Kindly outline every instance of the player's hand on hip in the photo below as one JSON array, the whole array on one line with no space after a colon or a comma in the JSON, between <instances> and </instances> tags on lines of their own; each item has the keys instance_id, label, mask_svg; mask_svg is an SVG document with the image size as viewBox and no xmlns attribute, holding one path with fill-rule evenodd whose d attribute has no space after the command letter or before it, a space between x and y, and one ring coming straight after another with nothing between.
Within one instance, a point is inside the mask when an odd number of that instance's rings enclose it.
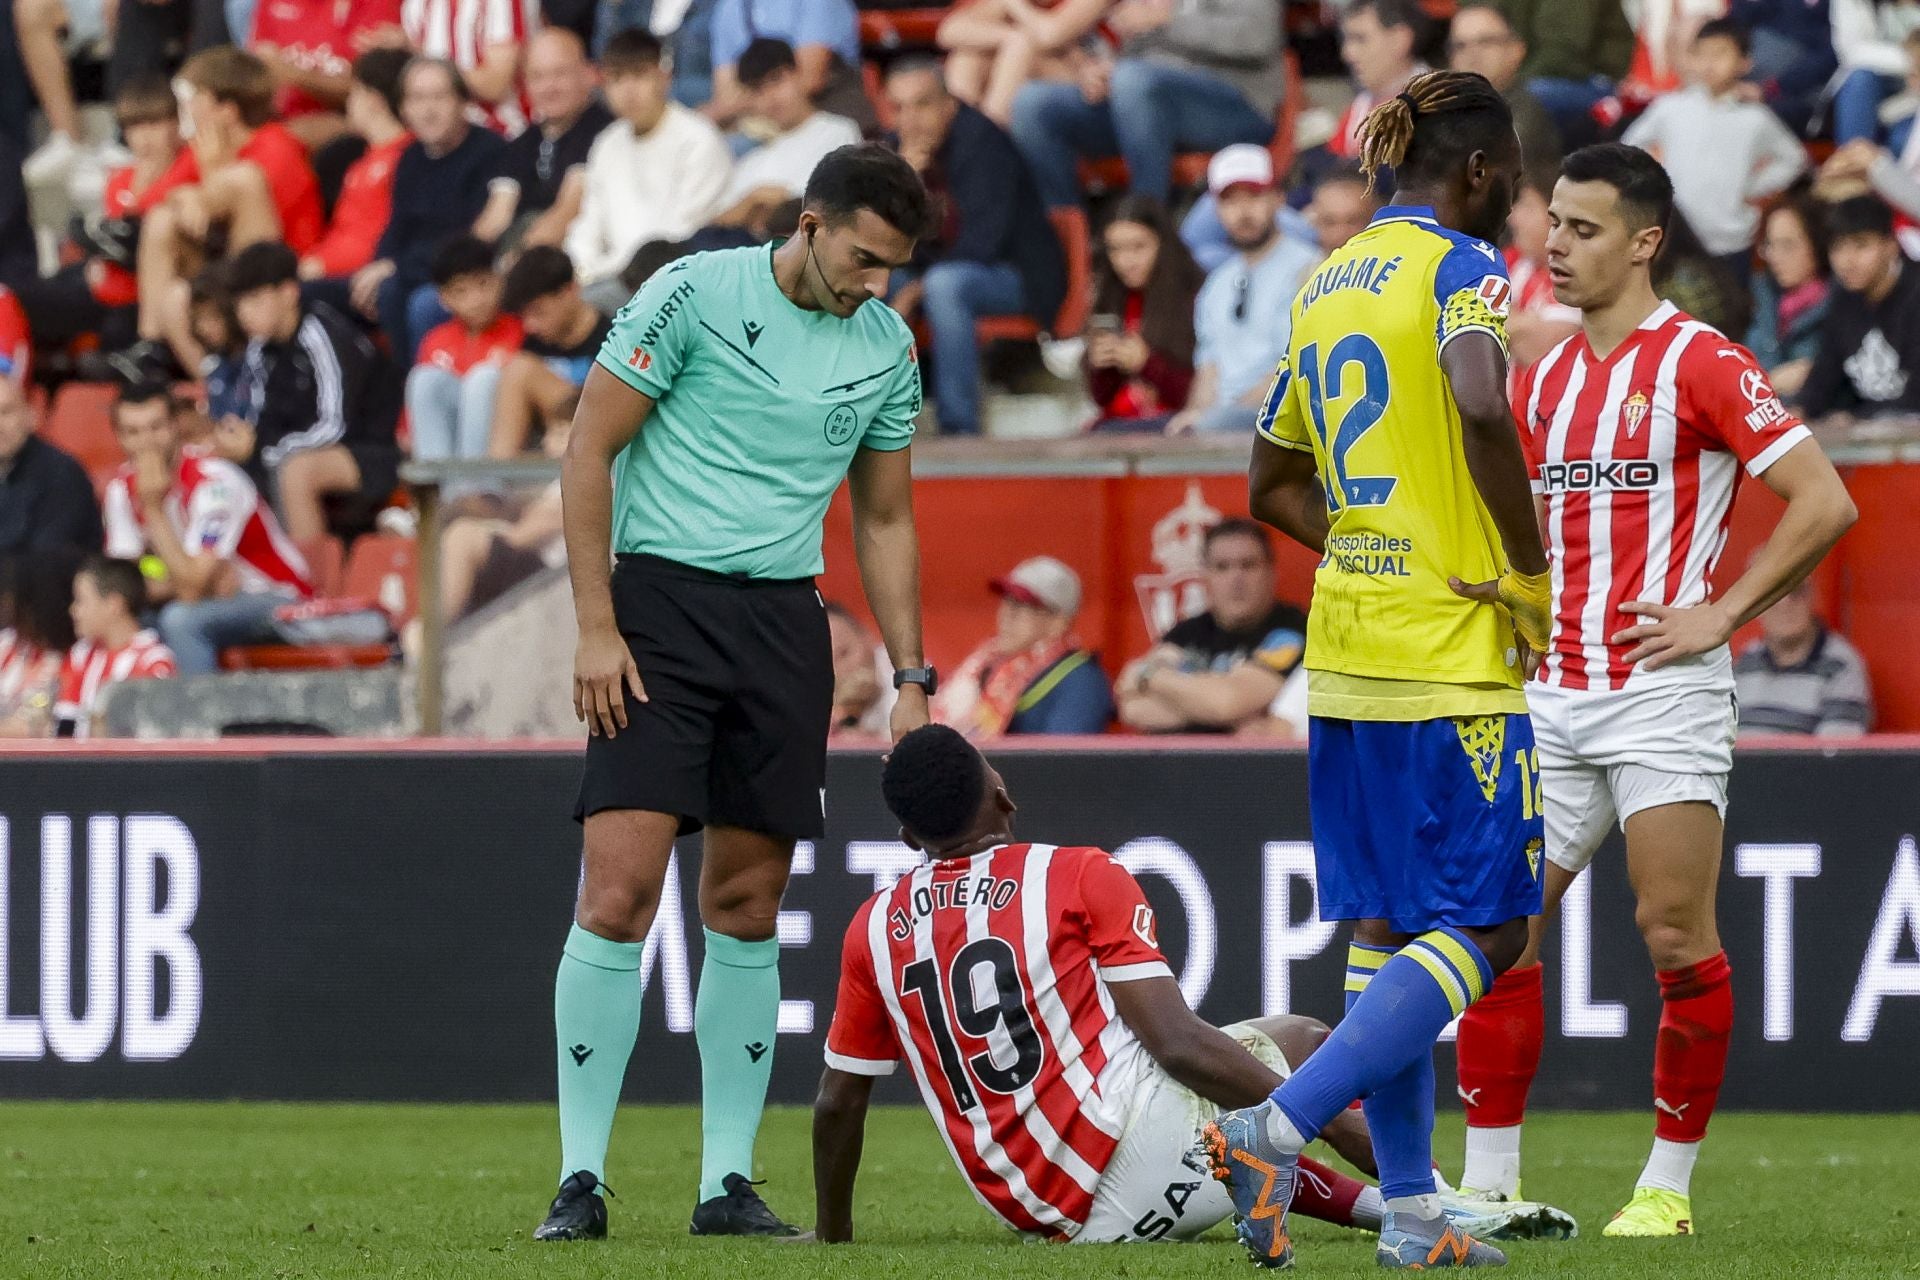
<instances>
[{"instance_id":1,"label":"player's hand on hip","mask_svg":"<svg viewBox=\"0 0 1920 1280\"><path fill-rule=\"evenodd\" d=\"M1552 586L1549 572L1530 576L1509 568L1499 579L1469 584L1456 577L1448 579L1450 588L1462 597L1499 606L1509 614L1522 645L1538 654L1545 651L1551 626Z\"/></svg>"},{"instance_id":2,"label":"player's hand on hip","mask_svg":"<svg viewBox=\"0 0 1920 1280\"><path fill-rule=\"evenodd\" d=\"M1610 642L1616 644L1636 642L1636 646L1624 656L1628 664L1643 663L1648 670L1656 670L1685 658L1709 652L1727 643L1734 629L1731 618L1718 603L1709 601L1691 607L1677 608L1652 602L1632 601L1621 605L1621 611L1646 620L1614 633Z\"/></svg>"},{"instance_id":3,"label":"player's hand on hip","mask_svg":"<svg viewBox=\"0 0 1920 1280\"><path fill-rule=\"evenodd\" d=\"M909 732L930 723L929 700L922 686L915 684L902 685L890 718L890 738L896 743Z\"/></svg>"},{"instance_id":4,"label":"player's hand on hip","mask_svg":"<svg viewBox=\"0 0 1920 1280\"><path fill-rule=\"evenodd\" d=\"M586 723L591 736L613 737L628 725L625 703L625 688L630 688L636 701L645 702L648 698L630 649L616 629L582 633L577 646L573 686L573 699L576 718Z\"/></svg>"}]
</instances>

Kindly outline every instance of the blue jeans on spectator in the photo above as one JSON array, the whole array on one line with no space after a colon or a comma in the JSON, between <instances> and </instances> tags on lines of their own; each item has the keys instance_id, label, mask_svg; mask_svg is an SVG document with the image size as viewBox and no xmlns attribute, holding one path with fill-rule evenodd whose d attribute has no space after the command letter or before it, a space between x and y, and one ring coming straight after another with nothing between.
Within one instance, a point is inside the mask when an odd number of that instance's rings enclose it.
<instances>
[{"instance_id":1,"label":"blue jeans on spectator","mask_svg":"<svg viewBox=\"0 0 1920 1280\"><path fill-rule=\"evenodd\" d=\"M1010 130L1032 173L1044 202L1051 208L1079 204L1078 158L1120 155L1127 162L1132 192L1166 202L1171 186L1171 164L1177 149L1213 151L1234 143L1266 144L1273 136L1274 120L1256 111L1230 84L1198 71L1135 58L1119 60L1113 68L1107 101L1089 104L1074 84L1034 80L1018 91Z\"/></svg>"},{"instance_id":2,"label":"blue jeans on spectator","mask_svg":"<svg viewBox=\"0 0 1920 1280\"><path fill-rule=\"evenodd\" d=\"M420 343L428 331L450 318L451 314L440 304L437 288L433 284L404 280L397 274L387 278L379 287L376 305L381 327L388 339L396 359L403 359L409 367L414 363Z\"/></svg>"},{"instance_id":3,"label":"blue jeans on spectator","mask_svg":"<svg viewBox=\"0 0 1920 1280\"><path fill-rule=\"evenodd\" d=\"M978 348L975 339L976 320L984 316L1022 313L1025 307L1024 286L1018 271L1008 263L988 264L969 261L949 261L932 264L920 278L923 286L921 311L930 332L933 394L942 435L978 435L981 429Z\"/></svg>"},{"instance_id":4,"label":"blue jeans on spectator","mask_svg":"<svg viewBox=\"0 0 1920 1280\"><path fill-rule=\"evenodd\" d=\"M1776 93L1771 105L1784 122L1797 133L1805 134L1812 119L1819 96L1835 70L1836 59L1831 47L1808 48L1762 26L1750 32L1753 66L1752 79L1775 87Z\"/></svg>"},{"instance_id":5,"label":"blue jeans on spectator","mask_svg":"<svg viewBox=\"0 0 1920 1280\"><path fill-rule=\"evenodd\" d=\"M412 439L412 457L422 461L481 459L487 457L492 419L502 366L487 361L461 375L431 364L416 365L406 377L405 398ZM444 496L461 496L474 491L473 485L444 485Z\"/></svg>"},{"instance_id":6,"label":"blue jeans on spectator","mask_svg":"<svg viewBox=\"0 0 1920 1280\"><path fill-rule=\"evenodd\" d=\"M1832 97L1832 130L1835 142L1841 144L1859 139L1878 140L1882 137L1878 109L1883 101L1901 90L1903 83L1900 77L1882 75L1866 69L1855 69L1844 78Z\"/></svg>"},{"instance_id":7,"label":"blue jeans on spectator","mask_svg":"<svg viewBox=\"0 0 1920 1280\"><path fill-rule=\"evenodd\" d=\"M280 638L272 613L289 602L288 598L275 593L254 593L190 602L176 600L163 605L158 616L158 629L162 639L174 653L180 675L208 674L217 670L219 653L222 647L273 642Z\"/></svg>"},{"instance_id":8,"label":"blue jeans on spectator","mask_svg":"<svg viewBox=\"0 0 1920 1280\"><path fill-rule=\"evenodd\" d=\"M1598 127L1591 114L1593 107L1614 92L1614 82L1603 76L1596 75L1586 79L1539 77L1528 80L1527 87L1553 119L1569 149L1597 139Z\"/></svg>"},{"instance_id":9,"label":"blue jeans on spectator","mask_svg":"<svg viewBox=\"0 0 1920 1280\"><path fill-rule=\"evenodd\" d=\"M711 53L711 28L717 0L691 0L679 26L669 39L673 75L671 89L673 99L685 106L696 108L710 101L713 95L713 65Z\"/></svg>"}]
</instances>

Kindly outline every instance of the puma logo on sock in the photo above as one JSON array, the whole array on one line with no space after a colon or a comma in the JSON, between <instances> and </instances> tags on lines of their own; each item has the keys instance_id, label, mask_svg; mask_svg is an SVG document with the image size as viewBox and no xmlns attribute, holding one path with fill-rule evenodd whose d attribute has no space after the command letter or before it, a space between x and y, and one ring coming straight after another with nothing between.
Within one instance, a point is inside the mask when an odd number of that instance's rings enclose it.
<instances>
[{"instance_id":1,"label":"puma logo on sock","mask_svg":"<svg viewBox=\"0 0 1920 1280\"><path fill-rule=\"evenodd\" d=\"M592 1048L582 1044L574 1044L568 1051L577 1065L582 1065L595 1052Z\"/></svg>"},{"instance_id":2,"label":"puma logo on sock","mask_svg":"<svg viewBox=\"0 0 1920 1280\"><path fill-rule=\"evenodd\" d=\"M1691 1103L1683 1103L1675 1106L1656 1096L1654 1103L1656 1111L1670 1115L1677 1120L1684 1119L1684 1112L1690 1107Z\"/></svg>"},{"instance_id":3,"label":"puma logo on sock","mask_svg":"<svg viewBox=\"0 0 1920 1280\"><path fill-rule=\"evenodd\" d=\"M1477 1088L1470 1091L1460 1086L1456 1086L1456 1091L1460 1099L1466 1106L1471 1107L1479 1105L1479 1095L1484 1088Z\"/></svg>"},{"instance_id":4,"label":"puma logo on sock","mask_svg":"<svg viewBox=\"0 0 1920 1280\"><path fill-rule=\"evenodd\" d=\"M767 1046L761 1042L755 1042L744 1046L752 1062L758 1063L767 1051Z\"/></svg>"}]
</instances>

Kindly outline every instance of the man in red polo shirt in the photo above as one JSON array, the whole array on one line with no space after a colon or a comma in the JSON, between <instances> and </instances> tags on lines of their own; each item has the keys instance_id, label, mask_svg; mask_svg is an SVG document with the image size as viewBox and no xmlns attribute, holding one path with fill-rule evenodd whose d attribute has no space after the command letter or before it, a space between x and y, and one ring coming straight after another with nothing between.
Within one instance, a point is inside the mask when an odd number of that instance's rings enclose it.
<instances>
[{"instance_id":1,"label":"man in red polo shirt","mask_svg":"<svg viewBox=\"0 0 1920 1280\"><path fill-rule=\"evenodd\" d=\"M169 354L185 369L196 368L204 353L187 325L187 282L206 259L212 230L224 227L224 247L229 254L256 242L279 239L304 254L322 238L324 217L320 190L304 145L273 118L274 80L265 63L249 52L230 46L219 46L195 55L183 66L179 78L192 88L185 110L193 137L170 171L141 195L142 226L137 263L140 344L130 354L137 366L163 376L171 373Z\"/></svg>"}]
</instances>

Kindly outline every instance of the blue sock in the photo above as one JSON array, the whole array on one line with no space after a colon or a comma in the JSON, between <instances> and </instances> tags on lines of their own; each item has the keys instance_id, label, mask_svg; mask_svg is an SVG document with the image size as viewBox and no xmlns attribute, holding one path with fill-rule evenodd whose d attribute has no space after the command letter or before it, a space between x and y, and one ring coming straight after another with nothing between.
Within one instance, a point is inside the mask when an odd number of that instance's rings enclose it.
<instances>
[{"instance_id":1,"label":"blue sock","mask_svg":"<svg viewBox=\"0 0 1920 1280\"><path fill-rule=\"evenodd\" d=\"M1433 1194L1435 1189L1432 1176L1431 1136L1434 1120L1435 1077L1432 1054L1421 1055L1407 1070L1378 1088L1362 1102L1372 1136L1382 1199ZM1356 943L1350 944L1345 1000L1349 1013L1372 977L1395 953L1392 948Z\"/></svg>"},{"instance_id":2,"label":"blue sock","mask_svg":"<svg viewBox=\"0 0 1920 1280\"><path fill-rule=\"evenodd\" d=\"M1484 993L1494 977L1486 960L1466 936L1448 927L1428 932L1382 961L1382 949L1355 945L1349 952L1348 984L1351 1001L1346 1017L1318 1050L1271 1097L1301 1136L1310 1140L1355 1098L1369 1098L1422 1061L1426 1062L1426 1126L1419 1141L1430 1144L1432 1105L1432 1051L1444 1026ZM1392 1134L1373 1133L1377 1153L1407 1141L1407 1097L1417 1086L1409 1080L1406 1095L1390 1090Z\"/></svg>"}]
</instances>

